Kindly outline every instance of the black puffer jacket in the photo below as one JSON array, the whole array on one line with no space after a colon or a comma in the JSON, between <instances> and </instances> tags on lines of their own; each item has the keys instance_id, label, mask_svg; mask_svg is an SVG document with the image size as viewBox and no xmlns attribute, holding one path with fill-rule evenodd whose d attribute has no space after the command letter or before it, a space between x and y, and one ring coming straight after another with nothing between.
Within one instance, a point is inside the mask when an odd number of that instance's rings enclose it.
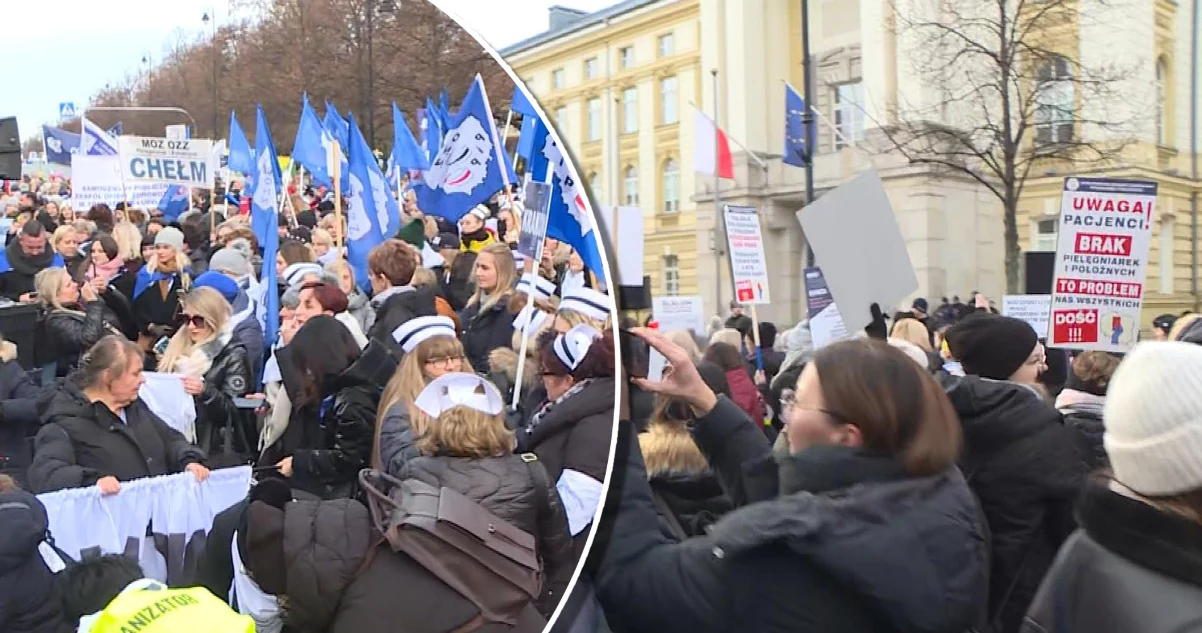
<instances>
[{"instance_id":1,"label":"black puffer jacket","mask_svg":"<svg viewBox=\"0 0 1202 633\"><path fill-rule=\"evenodd\" d=\"M122 481L181 472L187 464L204 462L205 454L187 442L183 435L158 418L140 399L125 408L125 423L101 403L93 403L73 384L65 384L55 395L44 418L44 425L35 437L34 456L29 472L30 486L38 493L93 485L101 477L112 476Z\"/></svg>"},{"instance_id":2,"label":"black puffer jacket","mask_svg":"<svg viewBox=\"0 0 1202 633\"><path fill-rule=\"evenodd\" d=\"M1058 411L1040 399L1034 391L1018 384L971 377L959 378L944 375L940 377L964 429L965 448L961 466L984 511L991 533L990 619L999 618L1001 632L1016 631L1033 596L1061 544L1073 530L1072 505L1084 483L1086 471L1071 430L1065 427Z\"/></svg>"},{"instance_id":3,"label":"black puffer jacket","mask_svg":"<svg viewBox=\"0 0 1202 633\"><path fill-rule=\"evenodd\" d=\"M708 535L676 543L661 533L642 461L628 423L620 426L614 482L607 507L616 509L598 529L610 535L594 574L598 597L614 630L699 633L732 631L797 633L843 631L961 633L979 621L987 590L987 546L972 495L958 469L951 467L932 477L908 478L896 461L840 446L815 446L798 455L779 474L782 489L797 491L735 510L713 525ZM722 397L714 411L697 421L697 427L713 426L708 432L729 438L733 446L756 447L761 454L742 453L743 463L769 458L762 432L733 403ZM734 437L753 433L760 439L749 442ZM718 473L724 481L735 475Z\"/></svg>"},{"instance_id":4,"label":"black puffer jacket","mask_svg":"<svg viewBox=\"0 0 1202 633\"><path fill-rule=\"evenodd\" d=\"M1182 517L1159 511L1148 504L1102 486L1090 484L1077 507L1082 529L1073 534L1064 545L1031 605L1022 629L1023 633L1129 633L1175 633L1202 629L1202 526Z\"/></svg>"},{"instance_id":5,"label":"black puffer jacket","mask_svg":"<svg viewBox=\"0 0 1202 633\"><path fill-rule=\"evenodd\" d=\"M412 427L408 402L398 402L388 408L380 422L379 445L380 470L391 476L399 477L408 461L419 456L420 452L415 445L416 439Z\"/></svg>"},{"instance_id":6,"label":"black puffer jacket","mask_svg":"<svg viewBox=\"0 0 1202 633\"><path fill-rule=\"evenodd\" d=\"M26 471L32 459L31 441L39 429L41 414L45 411L54 395L56 387L53 383L41 388L35 386L25 371L18 363L16 345L7 341L0 341L0 473L12 476L22 488L27 486Z\"/></svg>"},{"instance_id":7,"label":"black puffer jacket","mask_svg":"<svg viewBox=\"0 0 1202 633\"><path fill-rule=\"evenodd\" d=\"M488 309L481 311L479 303L467 307L460 314L461 339L467 358L474 370L483 373L487 371L489 355L493 350L504 347L510 347L514 331L512 326L515 315L507 310L508 297L503 297Z\"/></svg>"},{"instance_id":8,"label":"black puffer jacket","mask_svg":"<svg viewBox=\"0 0 1202 633\"><path fill-rule=\"evenodd\" d=\"M288 596L285 624L295 633L361 633L369 631L403 631L407 633L446 633L466 624L479 614L478 608L406 555L394 552L387 544L379 544L366 507L355 500L299 501L286 504L283 510L256 511L262 502L252 503L250 514L265 517L249 524L249 538L253 545L250 571L267 593ZM488 625L474 629L472 633L538 633L546 622L532 605L524 611L518 626ZM283 586L273 586L268 575L254 566L256 560L277 560L284 564Z\"/></svg>"},{"instance_id":9,"label":"black puffer jacket","mask_svg":"<svg viewBox=\"0 0 1202 633\"><path fill-rule=\"evenodd\" d=\"M94 301L81 308L75 309L52 310L44 314L38 326L38 339L36 343L38 365L57 363L57 373L59 377L65 376L78 365L80 357L105 336L113 334L123 335L119 318L104 301Z\"/></svg>"},{"instance_id":10,"label":"black puffer jacket","mask_svg":"<svg viewBox=\"0 0 1202 633\"><path fill-rule=\"evenodd\" d=\"M0 492L0 588L0 631L7 633L67 633L75 630L75 626L67 621L62 613L54 577L39 553L38 546L48 537L48 518L44 506L32 494L22 491Z\"/></svg>"},{"instance_id":11,"label":"black puffer jacket","mask_svg":"<svg viewBox=\"0 0 1202 633\"><path fill-rule=\"evenodd\" d=\"M382 301L372 300L371 304L375 310L375 320L366 334L369 339L381 342L399 356L402 350L393 337L394 330L402 324L416 317L437 315L435 304L435 291L431 288L422 288L404 287L394 289L390 295Z\"/></svg>"},{"instance_id":12,"label":"black puffer jacket","mask_svg":"<svg viewBox=\"0 0 1202 633\"><path fill-rule=\"evenodd\" d=\"M510 455L499 458L474 459L439 456L418 457L407 462L398 479L416 479L433 486L451 488L473 500L500 518L535 537L539 556L543 563L544 577L550 580L544 585L544 599L539 609L544 615L550 617L567 587L567 583L552 585L556 579L569 578L575 566L572 556L572 538L568 531L567 518L554 484L547 476L545 469L537 460L528 463L521 455ZM568 574L561 573L561 567L569 565Z\"/></svg>"},{"instance_id":13,"label":"black puffer jacket","mask_svg":"<svg viewBox=\"0 0 1202 633\"><path fill-rule=\"evenodd\" d=\"M733 508L716 475L709 469L704 457L682 423L661 423L650 424L646 432L639 434L638 440L661 521L661 527L667 534L679 539L706 534L707 528Z\"/></svg>"}]
</instances>

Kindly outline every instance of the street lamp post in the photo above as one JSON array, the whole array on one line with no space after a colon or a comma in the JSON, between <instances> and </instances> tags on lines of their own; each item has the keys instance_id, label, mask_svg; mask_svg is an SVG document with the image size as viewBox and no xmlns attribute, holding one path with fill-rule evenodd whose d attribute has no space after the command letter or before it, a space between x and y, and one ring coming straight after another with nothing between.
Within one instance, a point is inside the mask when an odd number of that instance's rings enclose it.
<instances>
[{"instance_id":1,"label":"street lamp post","mask_svg":"<svg viewBox=\"0 0 1202 633\"><path fill-rule=\"evenodd\" d=\"M214 10L211 18L209 12L204 13L202 17L202 22L207 26L212 22L212 72L213 94L212 104L213 114L212 130L213 138L219 138L218 125L219 118L218 105L219 90L218 67L217 32L216 14Z\"/></svg>"}]
</instances>

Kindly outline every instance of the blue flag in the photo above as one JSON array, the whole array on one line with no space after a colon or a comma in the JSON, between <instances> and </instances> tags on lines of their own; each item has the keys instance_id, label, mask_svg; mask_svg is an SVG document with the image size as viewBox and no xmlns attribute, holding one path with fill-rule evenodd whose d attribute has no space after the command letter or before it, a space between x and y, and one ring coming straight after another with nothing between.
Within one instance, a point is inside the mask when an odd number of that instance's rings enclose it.
<instances>
[{"instance_id":1,"label":"blue flag","mask_svg":"<svg viewBox=\"0 0 1202 633\"><path fill-rule=\"evenodd\" d=\"M78 153L80 144L80 135L71 133L54 127L43 125L42 128L44 149L47 162L67 166L71 165L71 156Z\"/></svg>"},{"instance_id":2,"label":"blue flag","mask_svg":"<svg viewBox=\"0 0 1202 633\"><path fill-rule=\"evenodd\" d=\"M579 253L584 263L590 270L599 275L603 272L601 251L598 245L584 190L571 174L565 158L545 124L539 119L531 117L533 122L530 141L518 143L527 147L527 152L521 155L527 160L526 172L532 180L552 184L551 204L547 232L548 237L567 243ZM523 135L528 133L524 128Z\"/></svg>"},{"instance_id":3,"label":"blue flag","mask_svg":"<svg viewBox=\"0 0 1202 633\"><path fill-rule=\"evenodd\" d=\"M489 107L482 79L478 74L449 129L420 186L416 187L419 207L426 213L457 221L475 206L486 201L504 187L504 170L511 170L508 159L500 145L498 132Z\"/></svg>"},{"instance_id":4,"label":"blue flag","mask_svg":"<svg viewBox=\"0 0 1202 633\"><path fill-rule=\"evenodd\" d=\"M351 114L349 121L351 140L348 150L350 185L348 192L347 229L347 249L348 261L355 271L358 283L365 292L370 288L367 260L371 250L384 241L385 236L394 236L400 227L399 210L371 150Z\"/></svg>"},{"instance_id":5,"label":"blue flag","mask_svg":"<svg viewBox=\"0 0 1202 633\"><path fill-rule=\"evenodd\" d=\"M6 273L12 271L13 267L9 261L7 249L0 249L0 274ZM65 267L64 261L60 254L55 254L47 268L61 268Z\"/></svg>"},{"instance_id":6,"label":"blue flag","mask_svg":"<svg viewBox=\"0 0 1202 633\"><path fill-rule=\"evenodd\" d=\"M118 122L111 128L107 132L110 136L114 137L118 137L122 135L123 131L123 122Z\"/></svg>"},{"instance_id":7,"label":"blue flag","mask_svg":"<svg viewBox=\"0 0 1202 633\"><path fill-rule=\"evenodd\" d=\"M338 112L334 104L327 100L326 103L326 114L323 123L324 126L339 142L343 152L347 152L345 148L349 145L349 124Z\"/></svg>"},{"instance_id":8,"label":"blue flag","mask_svg":"<svg viewBox=\"0 0 1202 633\"><path fill-rule=\"evenodd\" d=\"M279 310L278 275L276 262L279 245L277 199L282 188L280 168L270 130L261 106L257 106L255 184L252 195L251 210L251 225L257 239L263 250L263 261L261 273L261 283L265 289L264 295L265 305L264 340L270 348L276 341L280 324Z\"/></svg>"},{"instance_id":9,"label":"blue flag","mask_svg":"<svg viewBox=\"0 0 1202 633\"><path fill-rule=\"evenodd\" d=\"M449 93L444 85L440 92L439 99L439 106L445 123L449 123L449 119L451 115L451 112L449 104ZM444 125L445 130L448 126Z\"/></svg>"},{"instance_id":10,"label":"blue flag","mask_svg":"<svg viewBox=\"0 0 1202 633\"><path fill-rule=\"evenodd\" d=\"M524 116L537 117L538 114L534 106L520 86L515 85L514 91L509 110Z\"/></svg>"},{"instance_id":11,"label":"blue flag","mask_svg":"<svg viewBox=\"0 0 1202 633\"><path fill-rule=\"evenodd\" d=\"M425 110L425 123L423 126L425 133L425 146L430 160L432 161L439 152L443 136L443 122L436 106L431 99L427 98L427 106Z\"/></svg>"},{"instance_id":12,"label":"blue flag","mask_svg":"<svg viewBox=\"0 0 1202 633\"><path fill-rule=\"evenodd\" d=\"M814 147L815 125L812 119L808 129L805 124L806 104L801 95L790 85L785 84L785 134L783 162L798 167L805 167L807 161L810 157L810 150Z\"/></svg>"},{"instance_id":13,"label":"blue flag","mask_svg":"<svg viewBox=\"0 0 1202 633\"><path fill-rule=\"evenodd\" d=\"M92 156L116 156L119 152L116 139L103 129L85 118L84 117L81 140L81 147L84 154Z\"/></svg>"},{"instance_id":14,"label":"blue flag","mask_svg":"<svg viewBox=\"0 0 1202 633\"><path fill-rule=\"evenodd\" d=\"M162 211L165 219L169 222L173 222L177 220L180 214L187 211L189 202L188 191L187 187L178 185L172 185L168 187L159 203L157 208Z\"/></svg>"},{"instance_id":15,"label":"blue flag","mask_svg":"<svg viewBox=\"0 0 1202 633\"><path fill-rule=\"evenodd\" d=\"M333 187L330 159L333 150L334 136L320 123L305 94L303 104L303 108L291 157L311 173L314 182L329 187ZM345 165L341 171L344 188L346 184L346 170Z\"/></svg>"},{"instance_id":16,"label":"blue flag","mask_svg":"<svg viewBox=\"0 0 1202 633\"><path fill-rule=\"evenodd\" d=\"M231 111L228 149L229 153L227 162L228 168L246 176L246 185L248 189L253 186L253 178L256 170L254 156L247 139L236 117L236 113Z\"/></svg>"},{"instance_id":17,"label":"blue flag","mask_svg":"<svg viewBox=\"0 0 1202 633\"><path fill-rule=\"evenodd\" d=\"M428 158L423 152L407 123L404 114L393 101L394 133L394 143L390 160L392 165L406 171L424 171L430 168Z\"/></svg>"}]
</instances>

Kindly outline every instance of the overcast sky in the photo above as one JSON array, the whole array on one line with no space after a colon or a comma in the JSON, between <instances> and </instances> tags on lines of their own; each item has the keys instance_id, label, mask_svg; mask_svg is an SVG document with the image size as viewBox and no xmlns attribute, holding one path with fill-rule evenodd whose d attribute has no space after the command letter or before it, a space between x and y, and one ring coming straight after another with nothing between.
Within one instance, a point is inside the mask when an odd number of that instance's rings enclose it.
<instances>
[{"instance_id":1,"label":"overcast sky","mask_svg":"<svg viewBox=\"0 0 1202 633\"><path fill-rule=\"evenodd\" d=\"M38 133L42 123L56 124L59 103L70 101L81 107L104 86L140 70L143 56L157 62L181 33L192 39L210 32L201 21L204 13L216 14L219 24L227 21L227 0L52 0L53 12L46 2L4 1L4 22L8 27L0 41L0 50L9 61L7 89L0 91L0 117L17 116L23 139ZM495 48L502 48L548 29L548 7L557 4L594 12L619 0L438 0L439 5L462 18Z\"/></svg>"}]
</instances>

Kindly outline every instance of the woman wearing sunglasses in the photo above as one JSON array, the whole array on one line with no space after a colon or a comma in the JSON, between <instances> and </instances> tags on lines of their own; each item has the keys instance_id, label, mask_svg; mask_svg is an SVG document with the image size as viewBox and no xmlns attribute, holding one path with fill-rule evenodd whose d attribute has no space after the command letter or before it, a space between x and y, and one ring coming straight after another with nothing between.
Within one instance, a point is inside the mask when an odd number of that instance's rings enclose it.
<instances>
[{"instance_id":1,"label":"woman wearing sunglasses","mask_svg":"<svg viewBox=\"0 0 1202 633\"><path fill-rule=\"evenodd\" d=\"M197 415L196 438L188 438L208 453L213 446L222 446L224 433L227 443L236 438L234 424L242 417L233 399L244 397L250 389L250 370L247 351L244 345L232 338L231 306L219 292L209 287L197 287L182 298L179 328L170 341L158 362L157 371L181 375L185 392L194 398Z\"/></svg>"}]
</instances>

